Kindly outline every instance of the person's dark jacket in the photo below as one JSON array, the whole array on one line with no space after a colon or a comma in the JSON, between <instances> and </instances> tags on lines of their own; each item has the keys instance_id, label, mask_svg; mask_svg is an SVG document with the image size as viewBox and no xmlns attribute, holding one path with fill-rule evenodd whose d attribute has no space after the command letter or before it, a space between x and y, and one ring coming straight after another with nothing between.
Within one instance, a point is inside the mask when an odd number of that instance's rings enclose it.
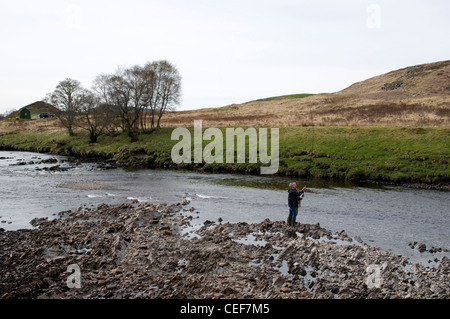
<instances>
[{"instance_id":1,"label":"person's dark jacket","mask_svg":"<svg viewBox=\"0 0 450 319\"><path fill-rule=\"evenodd\" d=\"M288 191L288 203L289 207L297 207L298 205L298 201L300 200L300 196L305 192L302 190L299 191L295 188L290 188Z\"/></svg>"}]
</instances>

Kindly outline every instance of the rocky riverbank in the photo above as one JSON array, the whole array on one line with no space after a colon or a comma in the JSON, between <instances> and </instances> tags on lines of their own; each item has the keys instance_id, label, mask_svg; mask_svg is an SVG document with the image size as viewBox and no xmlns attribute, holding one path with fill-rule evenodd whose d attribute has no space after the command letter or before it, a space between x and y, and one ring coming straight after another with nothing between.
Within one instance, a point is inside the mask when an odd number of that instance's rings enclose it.
<instances>
[{"instance_id":1,"label":"rocky riverbank","mask_svg":"<svg viewBox=\"0 0 450 319\"><path fill-rule=\"evenodd\" d=\"M114 206L102 204L97 207L81 207L76 211L61 212L55 220L36 219L31 222L37 229L8 232L0 231L0 298L175 298L407 298L450 298L450 260L443 256L435 268L411 263L405 258L364 244L357 238L349 238L344 231L334 234L318 225L299 224L295 227L288 227L285 222L266 220L260 223L224 223L220 221L207 221L200 227L191 227L197 213L187 200L177 204L122 204Z\"/></svg>"}]
</instances>

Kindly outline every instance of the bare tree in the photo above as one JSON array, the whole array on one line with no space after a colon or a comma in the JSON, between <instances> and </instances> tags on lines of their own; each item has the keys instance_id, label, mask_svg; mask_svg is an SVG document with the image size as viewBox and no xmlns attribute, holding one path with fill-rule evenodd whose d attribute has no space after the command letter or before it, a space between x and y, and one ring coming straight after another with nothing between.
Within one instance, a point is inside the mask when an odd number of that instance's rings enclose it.
<instances>
[{"instance_id":1,"label":"bare tree","mask_svg":"<svg viewBox=\"0 0 450 319\"><path fill-rule=\"evenodd\" d=\"M139 66L135 66L128 69L119 69L116 74L99 76L94 83L96 91L100 93L104 103L116 108L119 112L121 118L124 131L126 131L132 142L137 141L139 132L139 120L145 106L144 102L145 96L145 78L143 75L144 69Z\"/></svg>"},{"instance_id":2,"label":"bare tree","mask_svg":"<svg viewBox=\"0 0 450 319\"><path fill-rule=\"evenodd\" d=\"M158 113L157 128L160 128L160 122L161 118L166 111L173 108L180 103L181 93L181 76L176 68L166 60L162 60L157 62L157 72L159 79L159 84L158 93L160 97L159 109Z\"/></svg>"},{"instance_id":3,"label":"bare tree","mask_svg":"<svg viewBox=\"0 0 450 319\"><path fill-rule=\"evenodd\" d=\"M138 138L137 137L139 130L139 121L142 117L144 112L145 106L145 102L147 91L147 82L148 80L145 74L145 69L137 65L130 68L124 70L123 75L126 84L130 90L130 104L124 119L127 125L128 131L130 137L132 142L134 137ZM125 109L121 111L124 113Z\"/></svg>"},{"instance_id":4,"label":"bare tree","mask_svg":"<svg viewBox=\"0 0 450 319\"><path fill-rule=\"evenodd\" d=\"M164 113L171 108L172 108L179 104L181 95L181 76L176 68L166 60L162 60L154 62L147 63L144 68L145 72L147 89L146 102L146 106L151 112L150 132L155 129L155 120L156 122L156 128L160 128L160 121Z\"/></svg>"},{"instance_id":5,"label":"bare tree","mask_svg":"<svg viewBox=\"0 0 450 319\"><path fill-rule=\"evenodd\" d=\"M82 111L82 115L80 119L80 126L89 132L90 143L95 143L98 141L98 137L104 133L109 127L113 122L116 115L110 105L106 104L100 104L101 98L93 93L85 89L85 94L81 110Z\"/></svg>"},{"instance_id":6,"label":"bare tree","mask_svg":"<svg viewBox=\"0 0 450 319\"><path fill-rule=\"evenodd\" d=\"M100 75L96 77L93 83L93 90L98 98L99 98L102 105L108 106L106 112L107 110L112 118L109 126L105 127L109 132L114 135L121 130L122 131L126 130L124 123L121 119L120 113L120 107L116 103L120 100L114 97L113 83L115 75L111 75Z\"/></svg>"},{"instance_id":7,"label":"bare tree","mask_svg":"<svg viewBox=\"0 0 450 319\"><path fill-rule=\"evenodd\" d=\"M106 104L113 108L117 109L120 116L123 130L128 134L132 142L137 141L139 133L143 131L152 132L155 128L159 128L161 118L166 111L179 103L181 94L181 77L177 69L166 60L159 61L148 63L143 67L137 65L126 69L120 69L114 74L98 76L94 82L94 89L101 98L102 103Z\"/></svg>"},{"instance_id":8,"label":"bare tree","mask_svg":"<svg viewBox=\"0 0 450 319\"><path fill-rule=\"evenodd\" d=\"M15 109L9 109L4 112L5 113L0 114L0 119L8 118L10 116L14 113L18 111Z\"/></svg>"},{"instance_id":9,"label":"bare tree","mask_svg":"<svg viewBox=\"0 0 450 319\"><path fill-rule=\"evenodd\" d=\"M48 95L48 102L54 106L58 110L56 115L60 120L63 125L67 128L70 136L74 135L73 129L76 124L77 116L78 116L83 103L83 100L85 96L85 91L79 82L75 80L68 78L59 83L54 91Z\"/></svg>"},{"instance_id":10,"label":"bare tree","mask_svg":"<svg viewBox=\"0 0 450 319\"><path fill-rule=\"evenodd\" d=\"M159 81L154 63L147 63L144 68L143 76L146 78L145 82L146 88L145 93L145 100L144 113L142 117L141 127L144 132L150 133L154 131L155 127L155 119L156 109L159 102L160 97L158 93ZM150 115L150 122L149 120Z\"/></svg>"}]
</instances>

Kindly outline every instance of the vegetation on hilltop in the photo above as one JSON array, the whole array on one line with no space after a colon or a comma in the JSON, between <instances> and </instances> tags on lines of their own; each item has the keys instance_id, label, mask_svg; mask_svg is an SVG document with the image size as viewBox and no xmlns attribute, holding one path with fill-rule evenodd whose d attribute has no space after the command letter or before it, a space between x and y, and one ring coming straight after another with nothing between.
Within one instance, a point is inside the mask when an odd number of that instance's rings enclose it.
<instances>
[{"instance_id":1,"label":"vegetation on hilltop","mask_svg":"<svg viewBox=\"0 0 450 319\"><path fill-rule=\"evenodd\" d=\"M30 104L10 113L5 116L8 119L18 118L20 112L23 108L27 108L31 113L31 118L36 117L40 115L42 113L51 113L55 114L57 110L56 109L56 108L49 104L45 102L41 101L37 101L35 102Z\"/></svg>"},{"instance_id":2,"label":"vegetation on hilltop","mask_svg":"<svg viewBox=\"0 0 450 319\"><path fill-rule=\"evenodd\" d=\"M289 99L298 99L305 98L307 97L316 95L317 94L307 93L302 93L298 94L294 94L278 96L271 97L254 100L257 101L271 101ZM255 101L250 101L253 102Z\"/></svg>"},{"instance_id":3,"label":"vegetation on hilltop","mask_svg":"<svg viewBox=\"0 0 450 319\"><path fill-rule=\"evenodd\" d=\"M227 126L279 127L300 126L420 126L450 126L450 60L413 66L383 74L354 84L339 92L306 96L302 95L290 95L257 100L241 104L235 104L220 108L178 112L167 115L162 122L162 126L192 126L194 119L202 119L204 126L216 127ZM393 88L386 91L386 87Z\"/></svg>"}]
</instances>

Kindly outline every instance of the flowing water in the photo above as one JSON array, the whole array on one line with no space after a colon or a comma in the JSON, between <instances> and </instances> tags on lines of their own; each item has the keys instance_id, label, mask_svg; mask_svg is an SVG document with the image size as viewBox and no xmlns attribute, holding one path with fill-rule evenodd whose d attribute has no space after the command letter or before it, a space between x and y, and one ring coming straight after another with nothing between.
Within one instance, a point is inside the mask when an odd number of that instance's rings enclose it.
<instances>
[{"instance_id":1,"label":"flowing water","mask_svg":"<svg viewBox=\"0 0 450 319\"><path fill-rule=\"evenodd\" d=\"M252 176L229 174L214 174L188 171L103 169L92 163L82 163L70 158L45 154L0 151L0 227L8 231L33 227L29 223L33 218L40 217L54 218L58 212L103 203L113 204L132 201L174 204L187 197L195 209L193 223L201 224L206 220L217 221L220 217L225 222L260 222L267 218L271 220L285 220L288 214L287 199L287 190L290 179L282 177ZM350 237L359 236L365 243L409 257L412 261L427 264L431 260L445 256L450 257L448 252L431 253L427 252L421 253L407 245L412 242L423 242L428 248L435 247L450 249L450 192L431 190L419 190L394 186L377 187L325 181L298 181L299 187L307 185L308 190L302 203L297 221L312 224L318 223L333 232L344 230Z\"/></svg>"}]
</instances>

